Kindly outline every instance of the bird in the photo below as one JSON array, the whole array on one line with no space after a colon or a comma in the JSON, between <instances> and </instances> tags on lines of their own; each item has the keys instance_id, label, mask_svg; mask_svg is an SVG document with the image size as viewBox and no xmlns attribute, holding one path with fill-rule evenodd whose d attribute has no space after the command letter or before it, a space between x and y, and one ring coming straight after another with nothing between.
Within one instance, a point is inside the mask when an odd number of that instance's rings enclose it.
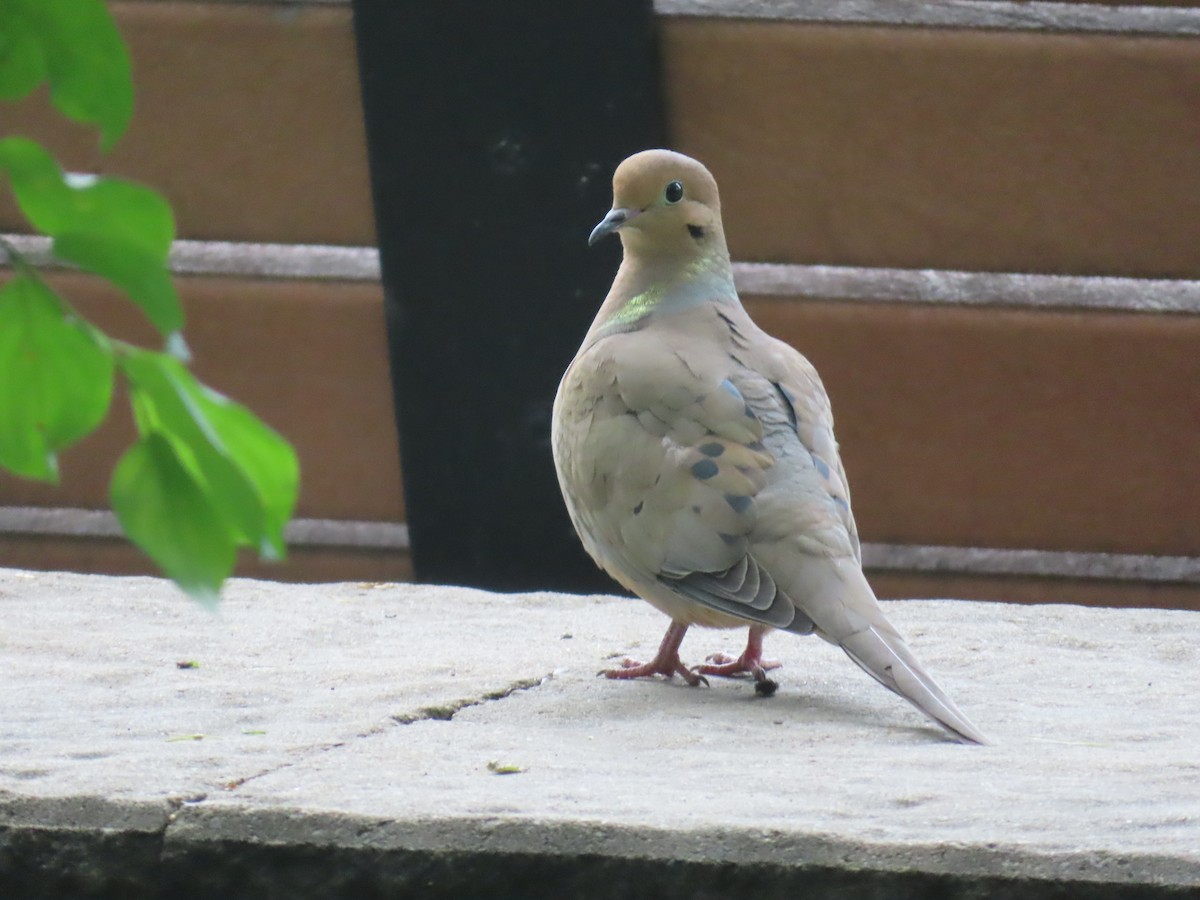
<instances>
[{"instance_id":1,"label":"bird","mask_svg":"<svg viewBox=\"0 0 1200 900\"><path fill-rule=\"evenodd\" d=\"M989 743L924 669L899 632L889 623L865 575L847 480L835 438L830 401L815 367L796 349L760 330L743 307L735 287L716 181L703 163L673 150L655 149L632 154L614 170L612 207L589 235L588 245L618 234L624 254L610 289L559 385L553 404L551 438L555 468L569 516L587 553L618 583L667 615L672 620L655 657L646 663L627 658L602 674L615 679L678 675L691 686L707 682L706 676L752 675L759 693L770 696L777 685L766 673L781 664L763 655L763 637L773 630L816 635L841 647L854 663L964 743ZM690 626L750 629L741 655L715 654L695 668L681 662L679 647Z\"/></svg>"}]
</instances>

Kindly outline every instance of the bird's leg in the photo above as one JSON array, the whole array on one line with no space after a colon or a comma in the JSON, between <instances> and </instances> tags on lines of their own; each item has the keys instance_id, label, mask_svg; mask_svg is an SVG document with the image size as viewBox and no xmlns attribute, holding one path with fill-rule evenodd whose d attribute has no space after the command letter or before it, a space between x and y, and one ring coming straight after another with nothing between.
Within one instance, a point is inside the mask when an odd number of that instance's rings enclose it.
<instances>
[{"instance_id":1,"label":"bird's leg","mask_svg":"<svg viewBox=\"0 0 1200 900\"><path fill-rule=\"evenodd\" d=\"M606 670L600 673L611 679L626 679L660 674L670 678L678 674L692 687L708 681L701 675L689 669L681 662L678 651L689 625L672 621L654 658L645 664L628 658L621 661L620 668Z\"/></svg>"},{"instance_id":2,"label":"bird's leg","mask_svg":"<svg viewBox=\"0 0 1200 900\"><path fill-rule=\"evenodd\" d=\"M767 671L782 666L781 660L762 657L762 645L766 627L758 625L750 626L746 648L739 658L726 653L718 653L708 656L704 665L695 668L697 674L729 677L742 674L751 674L759 684L769 680L766 675Z\"/></svg>"}]
</instances>

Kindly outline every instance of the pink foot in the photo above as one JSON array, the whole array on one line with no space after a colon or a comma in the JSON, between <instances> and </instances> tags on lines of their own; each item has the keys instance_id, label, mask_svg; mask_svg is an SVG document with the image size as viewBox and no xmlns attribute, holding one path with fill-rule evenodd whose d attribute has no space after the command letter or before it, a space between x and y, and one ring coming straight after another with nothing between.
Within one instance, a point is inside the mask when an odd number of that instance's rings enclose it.
<instances>
[{"instance_id":1,"label":"pink foot","mask_svg":"<svg viewBox=\"0 0 1200 900\"><path fill-rule=\"evenodd\" d=\"M688 626L674 622L669 628L655 657L651 661L644 663L628 658L622 660L616 669L603 670L600 674L611 679L627 679L657 675L663 675L669 679L678 674L691 686L709 683L703 676L685 666L679 658L678 650Z\"/></svg>"},{"instance_id":2,"label":"pink foot","mask_svg":"<svg viewBox=\"0 0 1200 900\"><path fill-rule=\"evenodd\" d=\"M749 658L744 652L739 658L727 653L721 652L706 657L706 663L696 668L697 672L706 675L729 677L745 674L755 674L758 670L763 672L782 667L782 662L778 659L758 657L757 659Z\"/></svg>"},{"instance_id":3,"label":"pink foot","mask_svg":"<svg viewBox=\"0 0 1200 900\"><path fill-rule=\"evenodd\" d=\"M601 674L610 679L627 679L657 675L664 675L669 679L678 673L690 686L707 685L707 679L685 666L677 655L672 659L661 659L656 656L654 660L644 663L628 658L621 661L620 668L604 670Z\"/></svg>"},{"instance_id":4,"label":"pink foot","mask_svg":"<svg viewBox=\"0 0 1200 900\"><path fill-rule=\"evenodd\" d=\"M756 682L756 693L767 697L775 692L777 685L765 672L782 666L781 660L762 657L762 640L765 629L760 626L752 626L749 630L747 645L741 656L735 657L726 653L715 653L706 658L706 663L695 668L694 672L700 676L708 675L724 677L732 677L744 674L750 674Z\"/></svg>"}]
</instances>

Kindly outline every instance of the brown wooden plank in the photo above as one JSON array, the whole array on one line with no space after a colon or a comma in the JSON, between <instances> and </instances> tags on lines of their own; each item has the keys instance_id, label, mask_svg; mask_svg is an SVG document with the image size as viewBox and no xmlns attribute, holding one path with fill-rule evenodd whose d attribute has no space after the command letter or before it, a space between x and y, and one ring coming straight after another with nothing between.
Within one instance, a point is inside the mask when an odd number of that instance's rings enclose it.
<instances>
[{"instance_id":1,"label":"brown wooden plank","mask_svg":"<svg viewBox=\"0 0 1200 900\"><path fill-rule=\"evenodd\" d=\"M251 554L243 554L239 559L235 576L290 582L382 581L411 581L412 575L411 560L407 553L346 548L293 548L287 560L279 563L266 563ZM136 547L124 540L55 538L20 535L0 535L0 566L42 571L70 571L97 574L126 575L161 575Z\"/></svg>"},{"instance_id":2,"label":"brown wooden plank","mask_svg":"<svg viewBox=\"0 0 1200 900\"><path fill-rule=\"evenodd\" d=\"M1129 607L1200 610L1200 585L1182 584L955 574L868 572L868 578L878 596L887 599L925 598L975 600L1026 603L1065 603L1090 606Z\"/></svg>"},{"instance_id":3,"label":"brown wooden plank","mask_svg":"<svg viewBox=\"0 0 1200 900\"><path fill-rule=\"evenodd\" d=\"M248 406L295 444L300 456L303 480L298 514L311 517L403 521L404 511L384 330L381 290L377 284L297 282L208 277L186 277L176 279L189 320L185 332L194 356L194 367L200 379ZM105 508L112 465L134 437L126 401L118 397L111 422L62 456L63 483L56 490L0 472L0 504ZM50 279L87 317L113 333L148 347L156 343L149 327L128 302L117 298L94 279L62 273Z\"/></svg>"},{"instance_id":4,"label":"brown wooden plank","mask_svg":"<svg viewBox=\"0 0 1200 900\"><path fill-rule=\"evenodd\" d=\"M803 351L819 369L830 394L862 539L876 542L1182 555L1200 554L1200 318L1128 313L1072 313L750 298L746 304L760 325Z\"/></svg>"},{"instance_id":5,"label":"brown wooden plank","mask_svg":"<svg viewBox=\"0 0 1200 900\"><path fill-rule=\"evenodd\" d=\"M883 542L1188 555L1200 555L1200 484L1194 476L1200 443L1200 318L1113 313L1036 312L748 298L748 306L763 326L797 346L819 366L831 394L863 539ZM403 505L383 350L382 339L377 287L187 278L180 280L192 320L189 331L201 377L254 408L298 445L304 470L302 515L402 521ZM123 427L110 426L63 456L64 484L57 491L0 474L0 504L104 507L111 464L130 438L124 405L114 407ZM90 314L129 336L146 338L125 316L98 313L105 296L81 289L82 276L60 276L56 280Z\"/></svg>"},{"instance_id":6,"label":"brown wooden plank","mask_svg":"<svg viewBox=\"0 0 1200 900\"><path fill-rule=\"evenodd\" d=\"M173 202L181 237L281 242L373 244L374 233L350 6L154 2L115 2L110 5L131 50L137 103L131 128L109 158L99 156L95 132L65 122L46 102L44 91L14 109L5 104L3 132L24 134L45 142L68 168L125 175L151 184ZM26 230L6 191L0 199L0 230Z\"/></svg>"},{"instance_id":7,"label":"brown wooden plank","mask_svg":"<svg viewBox=\"0 0 1200 900\"><path fill-rule=\"evenodd\" d=\"M826 26L784 22L668 17L662 23L670 128L676 146L708 163L721 185L726 225L735 259L924 268L1177 276L1200 276L1194 230L1183 225L1200 219L1200 41L1112 35Z\"/></svg>"}]
</instances>

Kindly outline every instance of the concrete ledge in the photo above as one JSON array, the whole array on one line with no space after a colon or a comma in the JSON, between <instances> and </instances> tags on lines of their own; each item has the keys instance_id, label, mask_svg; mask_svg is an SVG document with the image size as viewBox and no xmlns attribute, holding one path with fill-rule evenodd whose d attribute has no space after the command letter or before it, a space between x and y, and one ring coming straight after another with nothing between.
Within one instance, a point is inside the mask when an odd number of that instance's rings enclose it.
<instances>
[{"instance_id":1,"label":"concrete ledge","mask_svg":"<svg viewBox=\"0 0 1200 900\"><path fill-rule=\"evenodd\" d=\"M707 690L660 682L615 683L594 677L610 656L652 653L665 623L649 606L627 599L536 594L504 596L451 587L381 584L294 586L237 580L214 615L196 608L159 580L0 571L0 896L226 896L351 897L421 891L424 896L687 897L753 892L755 897L1170 897L1200 887L1200 706L1195 700L1200 614L928 601L891 602L888 613L964 708L998 743L986 749L954 745L820 640L773 635L767 648L785 662L777 696L760 700L745 681L717 681ZM687 660L738 644L741 633L696 631L683 645Z\"/></svg>"}]
</instances>

